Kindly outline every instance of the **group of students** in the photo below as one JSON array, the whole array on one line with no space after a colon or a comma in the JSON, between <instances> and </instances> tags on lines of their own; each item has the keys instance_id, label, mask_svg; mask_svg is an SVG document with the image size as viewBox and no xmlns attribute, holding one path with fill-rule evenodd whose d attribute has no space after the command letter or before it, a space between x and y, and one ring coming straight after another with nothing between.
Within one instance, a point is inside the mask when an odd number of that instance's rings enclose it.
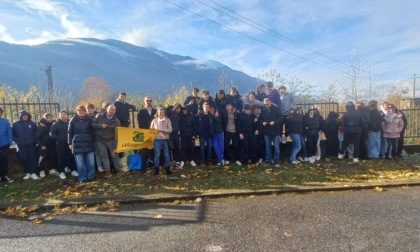
<instances>
[{"instance_id":1,"label":"group of students","mask_svg":"<svg viewBox=\"0 0 420 252\"><path fill-rule=\"evenodd\" d=\"M256 92L250 91L243 98L236 87L231 87L227 95L224 90L219 90L213 99L207 90L192 89L192 95L188 96L182 104L178 103L166 108L154 108L152 98L148 96L144 100L144 107L138 111L137 120L139 128L156 130L153 150L141 150L145 156L143 166L148 158L154 167L154 175L159 175L160 157L162 151L166 174L171 174L171 155L176 168L182 169L184 165L196 166L194 147L198 140L200 148L198 164L208 165L212 163L214 152L217 158L217 165L225 165L235 161L237 166L263 162L280 167L280 143L286 143L289 136L292 143L289 160L293 165L304 161L314 163L321 158L320 140L323 132L326 139L326 146L324 156L343 158L346 154L355 162L359 162L359 158L369 159L382 158L396 158L402 151L404 131L407 123L404 114L393 105L385 102L380 106L380 112L376 101L370 101L367 106L361 102L346 102L346 112L340 116L337 112L330 112L325 121L317 108L309 109L305 114L301 107L296 107L294 98L283 85L277 90L269 82L258 87ZM122 173L119 156L115 151L116 145L115 127L130 127L130 112L137 109L126 102L126 93L121 92L114 104L103 103L102 112L96 112L93 104L76 106L76 115L69 119L68 111L61 111L56 122L52 114L46 113L38 123L33 122L29 113L24 110L20 111L18 120L11 127L7 120L1 117L3 111L0 107L0 181L12 182L8 175L8 150L14 140L16 144L25 172L23 179L45 177L45 165L48 161L49 174L58 174L61 179L66 179L66 172L78 177L79 181L89 181L94 178L95 167L107 177L111 176L111 166L118 175Z\"/></svg>"}]
</instances>

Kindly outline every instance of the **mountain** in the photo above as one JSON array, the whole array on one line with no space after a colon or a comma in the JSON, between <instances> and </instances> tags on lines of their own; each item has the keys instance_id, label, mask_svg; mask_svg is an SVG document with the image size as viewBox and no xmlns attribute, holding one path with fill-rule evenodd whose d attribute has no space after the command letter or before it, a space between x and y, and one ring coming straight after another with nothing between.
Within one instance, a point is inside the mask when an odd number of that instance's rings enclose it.
<instances>
[{"instance_id":1,"label":"mountain","mask_svg":"<svg viewBox=\"0 0 420 252\"><path fill-rule=\"evenodd\" d=\"M213 93L219 88L215 83L218 77L224 72L227 84L232 80L244 92L251 90L255 90L257 79L249 76L242 72L234 70L216 61L195 59L187 56L175 55L152 48L139 47L116 40L102 40L86 38L84 39L75 39L57 40L34 46L17 45L0 41L0 83L19 89L25 89L31 85L38 85L45 91L48 84L44 70L46 66L52 66L54 85L57 90L64 87L73 91L78 91L86 78L93 76L103 78L117 92L124 91L128 92L166 94L170 93L174 86L178 87L184 84L188 87L195 86L208 89Z\"/></svg>"}]
</instances>

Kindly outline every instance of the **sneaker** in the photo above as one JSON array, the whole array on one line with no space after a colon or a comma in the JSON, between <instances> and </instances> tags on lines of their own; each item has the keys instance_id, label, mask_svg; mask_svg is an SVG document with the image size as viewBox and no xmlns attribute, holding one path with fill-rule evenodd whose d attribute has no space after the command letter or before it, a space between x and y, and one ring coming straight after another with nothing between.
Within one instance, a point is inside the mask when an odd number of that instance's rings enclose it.
<instances>
[{"instance_id":1,"label":"sneaker","mask_svg":"<svg viewBox=\"0 0 420 252\"><path fill-rule=\"evenodd\" d=\"M344 157L344 155L342 154L338 154L338 159L343 159Z\"/></svg>"},{"instance_id":2,"label":"sneaker","mask_svg":"<svg viewBox=\"0 0 420 252\"><path fill-rule=\"evenodd\" d=\"M280 167L280 163L275 163L274 167L275 166L276 167Z\"/></svg>"},{"instance_id":3,"label":"sneaker","mask_svg":"<svg viewBox=\"0 0 420 252\"><path fill-rule=\"evenodd\" d=\"M305 157L304 160L304 162L309 162L311 160L307 157Z\"/></svg>"},{"instance_id":4,"label":"sneaker","mask_svg":"<svg viewBox=\"0 0 420 252\"><path fill-rule=\"evenodd\" d=\"M258 161L258 163L262 164L261 163L263 162L263 159L261 157Z\"/></svg>"},{"instance_id":5,"label":"sneaker","mask_svg":"<svg viewBox=\"0 0 420 252\"><path fill-rule=\"evenodd\" d=\"M25 180L29 179L31 176L31 174L30 173L26 173L24 177L22 178Z\"/></svg>"},{"instance_id":6,"label":"sneaker","mask_svg":"<svg viewBox=\"0 0 420 252\"><path fill-rule=\"evenodd\" d=\"M64 170L64 172L69 173L71 173L71 169L69 167L65 167Z\"/></svg>"},{"instance_id":7,"label":"sneaker","mask_svg":"<svg viewBox=\"0 0 420 252\"><path fill-rule=\"evenodd\" d=\"M33 180L37 180L40 178L34 173L33 172L30 176L31 179Z\"/></svg>"},{"instance_id":8,"label":"sneaker","mask_svg":"<svg viewBox=\"0 0 420 252\"><path fill-rule=\"evenodd\" d=\"M236 163L236 165L241 166L243 164L238 160L234 163Z\"/></svg>"},{"instance_id":9,"label":"sneaker","mask_svg":"<svg viewBox=\"0 0 420 252\"><path fill-rule=\"evenodd\" d=\"M309 159L309 163L312 163L310 164L315 163L315 157L310 157Z\"/></svg>"},{"instance_id":10,"label":"sneaker","mask_svg":"<svg viewBox=\"0 0 420 252\"><path fill-rule=\"evenodd\" d=\"M293 161L292 160L291 164L295 164L296 165L301 163L297 160Z\"/></svg>"},{"instance_id":11,"label":"sneaker","mask_svg":"<svg viewBox=\"0 0 420 252\"><path fill-rule=\"evenodd\" d=\"M60 172L62 173L59 173L59 178L63 180L66 179L66 176L64 172Z\"/></svg>"},{"instance_id":12,"label":"sneaker","mask_svg":"<svg viewBox=\"0 0 420 252\"><path fill-rule=\"evenodd\" d=\"M296 159L298 159L298 161L304 162L304 159L300 156Z\"/></svg>"},{"instance_id":13,"label":"sneaker","mask_svg":"<svg viewBox=\"0 0 420 252\"><path fill-rule=\"evenodd\" d=\"M221 166L222 164L219 160L217 163L217 166Z\"/></svg>"},{"instance_id":14,"label":"sneaker","mask_svg":"<svg viewBox=\"0 0 420 252\"><path fill-rule=\"evenodd\" d=\"M40 171L39 175L42 179L43 178L46 176L45 171Z\"/></svg>"},{"instance_id":15,"label":"sneaker","mask_svg":"<svg viewBox=\"0 0 420 252\"><path fill-rule=\"evenodd\" d=\"M182 169L185 164L184 161L181 161L179 164L179 169Z\"/></svg>"},{"instance_id":16,"label":"sneaker","mask_svg":"<svg viewBox=\"0 0 420 252\"><path fill-rule=\"evenodd\" d=\"M228 165L231 163L229 161L225 161L225 164Z\"/></svg>"},{"instance_id":17,"label":"sneaker","mask_svg":"<svg viewBox=\"0 0 420 252\"><path fill-rule=\"evenodd\" d=\"M105 176L103 177L107 178L110 178L112 175L110 171L105 171Z\"/></svg>"},{"instance_id":18,"label":"sneaker","mask_svg":"<svg viewBox=\"0 0 420 252\"><path fill-rule=\"evenodd\" d=\"M196 162L195 164L194 160L193 160L190 162L191 166L196 167Z\"/></svg>"},{"instance_id":19,"label":"sneaker","mask_svg":"<svg viewBox=\"0 0 420 252\"><path fill-rule=\"evenodd\" d=\"M98 167L98 171L101 173L105 171L104 170L103 167Z\"/></svg>"},{"instance_id":20,"label":"sneaker","mask_svg":"<svg viewBox=\"0 0 420 252\"><path fill-rule=\"evenodd\" d=\"M320 157L322 156L318 155L316 157L315 155L315 160L318 161L322 158Z\"/></svg>"},{"instance_id":21,"label":"sneaker","mask_svg":"<svg viewBox=\"0 0 420 252\"><path fill-rule=\"evenodd\" d=\"M49 174L52 175L53 175L58 173L56 169L51 169L50 171L49 169ZM68 167L64 168L66 169L67 168L68 170Z\"/></svg>"},{"instance_id":22,"label":"sneaker","mask_svg":"<svg viewBox=\"0 0 420 252\"><path fill-rule=\"evenodd\" d=\"M359 161L359 159L357 158L353 158L353 162L356 163L360 162Z\"/></svg>"},{"instance_id":23,"label":"sneaker","mask_svg":"<svg viewBox=\"0 0 420 252\"><path fill-rule=\"evenodd\" d=\"M2 181L9 182L7 183L11 183L15 180L10 179L8 176L4 176L1 180Z\"/></svg>"},{"instance_id":24,"label":"sneaker","mask_svg":"<svg viewBox=\"0 0 420 252\"><path fill-rule=\"evenodd\" d=\"M75 170L74 169L71 173L72 176L77 177L78 176L78 172Z\"/></svg>"}]
</instances>

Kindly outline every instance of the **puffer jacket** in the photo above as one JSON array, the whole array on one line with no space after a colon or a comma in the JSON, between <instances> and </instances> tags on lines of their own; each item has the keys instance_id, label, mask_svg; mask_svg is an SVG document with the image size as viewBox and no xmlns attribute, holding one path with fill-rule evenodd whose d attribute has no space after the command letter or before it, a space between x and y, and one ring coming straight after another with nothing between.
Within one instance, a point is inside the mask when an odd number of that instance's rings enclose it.
<instances>
[{"instance_id":1,"label":"puffer jacket","mask_svg":"<svg viewBox=\"0 0 420 252\"><path fill-rule=\"evenodd\" d=\"M388 115L384 116L385 122L382 123L382 128L384 132L384 137L387 138L400 138L400 133L403 129L404 127L404 123L401 115L399 114Z\"/></svg>"},{"instance_id":2,"label":"puffer jacket","mask_svg":"<svg viewBox=\"0 0 420 252\"><path fill-rule=\"evenodd\" d=\"M363 117L360 111L355 110L355 105L351 102L347 102L346 106L346 110L347 110L343 115L342 125L344 126L344 132L347 133L361 133L361 131L362 125L366 125Z\"/></svg>"},{"instance_id":3,"label":"puffer jacket","mask_svg":"<svg viewBox=\"0 0 420 252\"><path fill-rule=\"evenodd\" d=\"M36 143L36 135L37 127L35 123L31 120L31 115L25 110L21 110L19 113L19 118L20 120L13 123L12 128L13 142L14 140L17 144L19 146L35 145ZM28 120L26 121L22 121L21 119L23 115L28 115Z\"/></svg>"},{"instance_id":4,"label":"puffer jacket","mask_svg":"<svg viewBox=\"0 0 420 252\"><path fill-rule=\"evenodd\" d=\"M159 117L156 117L152 122L150 128L151 129L156 129L156 131L159 127L159 124L163 124L162 125L163 132L159 132L156 134L154 139L157 140L165 139L169 139L169 135L172 131L172 127L170 119L166 118L161 121L159 121Z\"/></svg>"},{"instance_id":5,"label":"puffer jacket","mask_svg":"<svg viewBox=\"0 0 420 252\"><path fill-rule=\"evenodd\" d=\"M91 152L95 151L94 144L94 133L91 124L92 120L87 114L81 118L77 115L72 118L69 123L68 136L68 144L72 144L72 153L77 154Z\"/></svg>"},{"instance_id":6,"label":"puffer jacket","mask_svg":"<svg viewBox=\"0 0 420 252\"><path fill-rule=\"evenodd\" d=\"M119 120L116 115L112 116L109 120L107 117L106 112L104 113L98 113L94 118L92 122L92 127L93 127L95 131L96 141L103 142L107 142L115 140L115 127L120 127L121 125L120 121ZM105 124L109 127L103 128L102 128L102 124Z\"/></svg>"},{"instance_id":7,"label":"puffer jacket","mask_svg":"<svg viewBox=\"0 0 420 252\"><path fill-rule=\"evenodd\" d=\"M265 108L261 111L260 118L261 123L267 122L266 126L262 126L264 127L264 134L270 136L282 135L281 134L282 130L281 128L281 124L283 121L283 117L279 108L276 106L272 104L269 109ZM268 124L272 121L274 121L274 125L272 125Z\"/></svg>"},{"instance_id":8,"label":"puffer jacket","mask_svg":"<svg viewBox=\"0 0 420 252\"><path fill-rule=\"evenodd\" d=\"M300 114L291 114L287 117L286 126L286 135L293 134L302 134L303 132L303 116Z\"/></svg>"},{"instance_id":9,"label":"puffer jacket","mask_svg":"<svg viewBox=\"0 0 420 252\"><path fill-rule=\"evenodd\" d=\"M37 133L37 143L39 147L48 146L50 146L54 144L55 143L54 139L50 136L50 131L52 127L53 123L54 122L47 122L46 119L42 118L38 124Z\"/></svg>"},{"instance_id":10,"label":"puffer jacket","mask_svg":"<svg viewBox=\"0 0 420 252\"><path fill-rule=\"evenodd\" d=\"M305 116L303 120L303 124L305 129L305 133L308 135L317 135L320 129L320 121L318 117L316 116L313 117Z\"/></svg>"},{"instance_id":11,"label":"puffer jacket","mask_svg":"<svg viewBox=\"0 0 420 252\"><path fill-rule=\"evenodd\" d=\"M10 125L10 123L7 119L3 118L0 117L0 147L2 147L12 145L13 139L12 133L12 129Z\"/></svg>"},{"instance_id":12,"label":"puffer jacket","mask_svg":"<svg viewBox=\"0 0 420 252\"><path fill-rule=\"evenodd\" d=\"M180 131L181 135L188 136L192 136L197 135L195 125L196 127L196 116L193 114L189 112L187 114L183 114L183 112L180 117ZM189 109L186 107L184 107L184 109Z\"/></svg>"},{"instance_id":13,"label":"puffer jacket","mask_svg":"<svg viewBox=\"0 0 420 252\"><path fill-rule=\"evenodd\" d=\"M69 121L65 122L59 119L52 125L50 135L56 142L56 144L67 145L68 141L68 129Z\"/></svg>"}]
</instances>

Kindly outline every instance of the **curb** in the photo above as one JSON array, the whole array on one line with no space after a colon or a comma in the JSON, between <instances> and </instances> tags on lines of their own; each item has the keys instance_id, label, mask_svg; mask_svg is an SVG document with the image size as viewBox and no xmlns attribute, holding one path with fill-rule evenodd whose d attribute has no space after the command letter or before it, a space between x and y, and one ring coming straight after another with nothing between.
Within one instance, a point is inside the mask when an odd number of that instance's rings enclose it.
<instances>
[{"instance_id":1,"label":"curb","mask_svg":"<svg viewBox=\"0 0 420 252\"><path fill-rule=\"evenodd\" d=\"M285 185L284 187L275 189L243 190L222 190L204 193L178 194L159 194L132 196L90 198L78 200L71 200L57 201L52 203L48 203L39 201L34 201L22 203L17 202L0 204L0 211L4 211L8 207L20 205L24 206L38 205L40 210L47 211L52 209L58 204L61 208L84 205L90 207L110 201L115 201L122 205L161 203L170 203L176 201L174 200L186 201L196 200L197 198L206 199L214 199L236 197L274 195L291 194L289 193L301 194L317 192L336 192L343 191L366 190L373 189L377 187L386 188L411 187L420 186L420 180L404 180L406 181L391 182L361 183L357 183L346 185L310 186L299 186Z\"/></svg>"}]
</instances>

